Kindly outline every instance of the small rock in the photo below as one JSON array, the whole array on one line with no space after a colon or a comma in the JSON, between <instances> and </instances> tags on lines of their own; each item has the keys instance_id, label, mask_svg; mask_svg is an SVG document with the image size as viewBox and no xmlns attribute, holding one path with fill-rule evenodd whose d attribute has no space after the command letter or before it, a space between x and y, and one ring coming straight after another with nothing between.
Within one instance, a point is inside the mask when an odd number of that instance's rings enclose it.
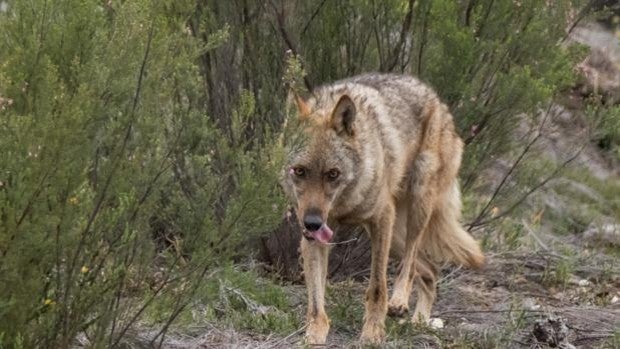
<instances>
[{"instance_id":1,"label":"small rock","mask_svg":"<svg viewBox=\"0 0 620 349\"><path fill-rule=\"evenodd\" d=\"M618 303L619 300L620 302L620 298L619 297L614 295L611 299L610 302L610 304L614 304Z\"/></svg>"},{"instance_id":2,"label":"small rock","mask_svg":"<svg viewBox=\"0 0 620 349\"><path fill-rule=\"evenodd\" d=\"M590 282L589 281L585 279L582 279L578 281L578 285L581 287L585 287L590 285Z\"/></svg>"},{"instance_id":3,"label":"small rock","mask_svg":"<svg viewBox=\"0 0 620 349\"><path fill-rule=\"evenodd\" d=\"M541 306L538 304L534 298L526 298L522 300L522 307L528 310L536 310L540 309Z\"/></svg>"},{"instance_id":4,"label":"small rock","mask_svg":"<svg viewBox=\"0 0 620 349\"><path fill-rule=\"evenodd\" d=\"M576 276L571 276L571 277L568 282L571 284L576 285L583 288L591 285L590 281L586 280L588 279L583 279L575 277Z\"/></svg>"},{"instance_id":5,"label":"small rock","mask_svg":"<svg viewBox=\"0 0 620 349\"><path fill-rule=\"evenodd\" d=\"M444 323L442 319L438 318L431 318L429 321L429 326L434 329L441 329L444 327Z\"/></svg>"},{"instance_id":6,"label":"small rock","mask_svg":"<svg viewBox=\"0 0 620 349\"><path fill-rule=\"evenodd\" d=\"M620 224L606 223L608 224L597 225L593 224L588 227L588 229L583 232L583 238L593 243L604 243L609 244L615 246L620 246Z\"/></svg>"}]
</instances>

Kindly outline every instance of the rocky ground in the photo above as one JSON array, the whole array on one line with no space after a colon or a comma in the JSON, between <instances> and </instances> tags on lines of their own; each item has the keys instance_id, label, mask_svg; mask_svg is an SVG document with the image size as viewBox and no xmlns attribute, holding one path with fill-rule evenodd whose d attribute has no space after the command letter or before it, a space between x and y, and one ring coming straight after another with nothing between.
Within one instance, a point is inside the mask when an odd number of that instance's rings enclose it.
<instances>
[{"instance_id":1,"label":"rocky ground","mask_svg":"<svg viewBox=\"0 0 620 349\"><path fill-rule=\"evenodd\" d=\"M488 262L484 269L476 271L447 267L440 283L438 300L432 315L434 319L428 328L415 327L398 319L388 319L388 337L383 348L544 348L549 347L574 348L620 348L620 267L617 257L604 255L598 250L576 245L582 252L579 257L566 257L550 248L544 249L532 234L530 246L524 245L522 249L530 252L510 251L488 254ZM214 324L204 324L193 328L172 331L163 347L174 348L286 348L302 344L303 326L287 335L266 335L247 330L243 331ZM364 282L350 279L330 284L328 289L327 308L332 319L332 326L328 340L327 348L359 347L357 340L362 325ZM284 286L290 301L290 312L298 314L300 319L305 310L305 289L303 285ZM139 337L149 338L148 334L142 333ZM252 316L261 316L259 311Z\"/></svg>"}]
</instances>

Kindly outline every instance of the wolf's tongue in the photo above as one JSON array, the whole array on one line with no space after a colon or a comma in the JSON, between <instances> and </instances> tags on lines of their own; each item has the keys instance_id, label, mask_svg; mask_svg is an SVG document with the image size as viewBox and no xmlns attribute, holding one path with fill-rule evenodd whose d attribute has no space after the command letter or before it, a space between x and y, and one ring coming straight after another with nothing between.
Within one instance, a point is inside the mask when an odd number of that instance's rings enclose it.
<instances>
[{"instance_id":1,"label":"wolf's tongue","mask_svg":"<svg viewBox=\"0 0 620 349\"><path fill-rule=\"evenodd\" d=\"M310 233L314 239L324 244L328 243L331 239L333 235L333 231L326 225L328 224L323 224L318 230L311 232Z\"/></svg>"}]
</instances>

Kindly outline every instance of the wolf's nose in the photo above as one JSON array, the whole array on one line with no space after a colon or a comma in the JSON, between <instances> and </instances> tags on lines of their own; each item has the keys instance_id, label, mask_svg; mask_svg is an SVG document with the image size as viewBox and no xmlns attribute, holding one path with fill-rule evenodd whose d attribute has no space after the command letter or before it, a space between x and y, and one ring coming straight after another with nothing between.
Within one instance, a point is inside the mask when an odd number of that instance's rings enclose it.
<instances>
[{"instance_id":1,"label":"wolf's nose","mask_svg":"<svg viewBox=\"0 0 620 349\"><path fill-rule=\"evenodd\" d=\"M323 225L322 218L318 215L312 214L308 214L304 216L304 220L303 221L305 229L309 231L315 231L319 229Z\"/></svg>"}]
</instances>

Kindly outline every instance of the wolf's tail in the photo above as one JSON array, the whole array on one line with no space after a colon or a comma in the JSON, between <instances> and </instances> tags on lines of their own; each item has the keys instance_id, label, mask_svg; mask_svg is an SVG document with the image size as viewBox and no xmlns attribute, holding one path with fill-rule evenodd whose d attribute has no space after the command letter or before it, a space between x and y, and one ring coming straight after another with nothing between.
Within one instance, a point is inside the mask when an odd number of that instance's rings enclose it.
<instances>
[{"instance_id":1,"label":"wolf's tail","mask_svg":"<svg viewBox=\"0 0 620 349\"><path fill-rule=\"evenodd\" d=\"M443 200L432 215L429 224L428 230L423 238L424 240L421 246L434 258L452 262L474 268L480 268L484 263L485 258L477 241L468 233L463 229L459 222L461 207L460 193L456 182L453 187L444 194L441 199Z\"/></svg>"}]
</instances>

